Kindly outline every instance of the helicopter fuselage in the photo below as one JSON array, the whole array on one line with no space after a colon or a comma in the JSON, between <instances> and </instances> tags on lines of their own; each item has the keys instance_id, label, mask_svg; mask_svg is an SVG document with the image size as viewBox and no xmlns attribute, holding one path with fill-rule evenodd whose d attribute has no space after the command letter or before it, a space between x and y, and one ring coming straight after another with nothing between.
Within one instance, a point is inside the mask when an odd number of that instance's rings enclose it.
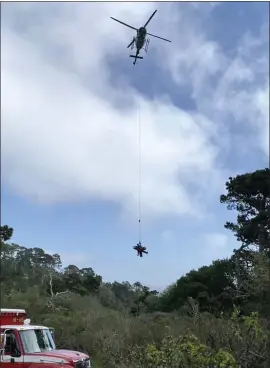
<instances>
[{"instance_id":1,"label":"helicopter fuselage","mask_svg":"<svg viewBox=\"0 0 270 368\"><path fill-rule=\"evenodd\" d=\"M143 57L139 56L140 50L144 47L145 51L147 52L148 47L150 39L145 37L149 36L164 40L164 41L171 42L171 41L153 34L147 33L147 32L146 28L149 23L155 14L156 14L157 10L155 10L143 27L137 28L112 17L110 18L117 22L136 31L136 35L132 40L127 47L127 48L131 48L132 51L135 45L136 47L136 55L131 55L129 56L135 59L133 63L135 66L137 58L138 59L143 59Z\"/></svg>"},{"instance_id":2,"label":"helicopter fuselage","mask_svg":"<svg viewBox=\"0 0 270 368\"><path fill-rule=\"evenodd\" d=\"M143 48L145 42L146 36L147 33L146 28L142 27L138 29L137 33L136 42L135 40L136 44L137 51L139 54L140 49L142 49L142 46Z\"/></svg>"}]
</instances>

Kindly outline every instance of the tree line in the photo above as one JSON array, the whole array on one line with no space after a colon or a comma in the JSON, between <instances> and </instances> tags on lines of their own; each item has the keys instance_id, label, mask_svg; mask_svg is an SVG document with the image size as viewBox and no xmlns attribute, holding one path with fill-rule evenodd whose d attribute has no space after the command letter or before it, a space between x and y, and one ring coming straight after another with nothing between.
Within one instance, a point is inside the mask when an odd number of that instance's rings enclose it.
<instances>
[{"instance_id":1,"label":"tree line","mask_svg":"<svg viewBox=\"0 0 270 368\"><path fill-rule=\"evenodd\" d=\"M75 265L63 266L59 254L48 254L41 248L28 248L12 243L13 228L7 225L1 226L1 294L6 307L14 306L22 308L25 304L32 314L45 320L60 313L63 318L71 313L78 300L95 302L96 309L112 316L123 315L131 321L159 321L167 321L172 318L194 318L195 314L209 314L213 318L229 320L236 309L239 317L243 316L247 318L253 313L257 313L264 325L270 327L270 169L263 169L229 178L226 184L226 193L220 196L220 202L225 205L229 211L235 211L237 215L235 222L226 222L225 227L234 234L239 244L230 258L214 260L210 265L189 272L181 277L164 291L159 293L140 283L118 282L104 283L101 275L97 275L91 267L80 268ZM36 303L30 303L31 298L36 298Z\"/></svg>"}]
</instances>

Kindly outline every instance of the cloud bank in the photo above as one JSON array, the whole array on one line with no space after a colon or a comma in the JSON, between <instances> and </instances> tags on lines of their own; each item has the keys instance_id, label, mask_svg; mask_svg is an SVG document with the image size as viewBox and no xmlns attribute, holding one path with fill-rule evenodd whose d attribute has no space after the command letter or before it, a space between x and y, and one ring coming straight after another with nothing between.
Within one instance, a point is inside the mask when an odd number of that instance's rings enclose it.
<instances>
[{"instance_id":1,"label":"cloud bank","mask_svg":"<svg viewBox=\"0 0 270 368\"><path fill-rule=\"evenodd\" d=\"M174 34L173 47L165 43L153 43L150 59L162 74L166 73L176 88L185 88L195 104L195 109L188 110L173 103L165 90L152 98L132 85L136 68L131 68L129 79L121 75L121 66L117 71L110 68L110 61L129 62L125 49L133 33L109 19L111 15L138 26L158 6L154 3L121 4L99 3L24 4L4 4L2 19L2 164L3 182L14 193L44 204L85 201L91 199L117 203L125 213L136 214L138 197L138 123L142 126L141 145L142 208L146 216L183 215L202 217L213 194L219 192L228 173L225 163L228 152L233 149L237 136L239 154L246 154L246 140L251 141L252 147L268 155L269 109L268 56L264 49L269 39L263 26L259 40L248 33L241 39L233 56L228 56L217 41L210 40L203 27L203 22L212 12L211 3L203 12L195 7L186 7L182 4L161 4L162 8L151 25L151 31L165 37ZM118 73L120 83L116 86L111 83L112 73ZM16 21L20 13L20 24ZM209 184L213 189L208 192Z\"/></svg>"}]
</instances>

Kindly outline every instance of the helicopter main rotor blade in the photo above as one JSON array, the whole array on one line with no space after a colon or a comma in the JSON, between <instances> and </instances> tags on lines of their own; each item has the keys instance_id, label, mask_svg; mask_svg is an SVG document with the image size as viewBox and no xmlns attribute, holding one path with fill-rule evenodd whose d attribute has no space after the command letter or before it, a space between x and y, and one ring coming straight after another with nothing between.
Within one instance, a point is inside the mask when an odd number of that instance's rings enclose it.
<instances>
[{"instance_id":1,"label":"helicopter main rotor blade","mask_svg":"<svg viewBox=\"0 0 270 368\"><path fill-rule=\"evenodd\" d=\"M130 28L137 31L138 29L123 22L115 18L111 17L110 18Z\"/></svg>"},{"instance_id":2,"label":"helicopter main rotor blade","mask_svg":"<svg viewBox=\"0 0 270 368\"><path fill-rule=\"evenodd\" d=\"M156 9L154 12L150 17L144 26L144 28L147 26L157 11Z\"/></svg>"},{"instance_id":3,"label":"helicopter main rotor blade","mask_svg":"<svg viewBox=\"0 0 270 368\"><path fill-rule=\"evenodd\" d=\"M135 37L127 47L128 49L135 41Z\"/></svg>"},{"instance_id":4,"label":"helicopter main rotor blade","mask_svg":"<svg viewBox=\"0 0 270 368\"><path fill-rule=\"evenodd\" d=\"M148 33L146 34L148 35L159 39L169 42L172 42L169 40L158 36Z\"/></svg>"}]
</instances>

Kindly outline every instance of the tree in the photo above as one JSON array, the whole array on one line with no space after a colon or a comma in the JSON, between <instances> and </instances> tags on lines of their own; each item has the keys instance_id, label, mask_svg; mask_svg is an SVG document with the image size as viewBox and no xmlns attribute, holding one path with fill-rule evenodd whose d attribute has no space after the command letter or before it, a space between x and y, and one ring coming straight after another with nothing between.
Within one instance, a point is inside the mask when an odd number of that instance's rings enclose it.
<instances>
[{"instance_id":1,"label":"tree","mask_svg":"<svg viewBox=\"0 0 270 368\"><path fill-rule=\"evenodd\" d=\"M101 284L102 280L101 276L95 274L92 268L86 268L80 269L74 265L70 265L64 269L63 279L66 289L81 295L85 295L98 292Z\"/></svg>"},{"instance_id":2,"label":"tree","mask_svg":"<svg viewBox=\"0 0 270 368\"><path fill-rule=\"evenodd\" d=\"M221 195L220 199L221 203L226 203L229 210L235 210L238 212L237 219L237 223L230 222L226 222L225 227L233 232L237 238L242 244L242 248L252 245L255 245L259 247L260 251L269 251L270 217L270 169L267 168L262 170L258 170L254 172L236 176L235 178L230 177L226 185L227 194Z\"/></svg>"},{"instance_id":3,"label":"tree","mask_svg":"<svg viewBox=\"0 0 270 368\"><path fill-rule=\"evenodd\" d=\"M267 257L270 263L270 169L267 168L262 170L258 170L254 172L236 176L235 178L230 177L226 184L227 194L220 197L221 203L227 204L228 210L237 210L237 223L226 222L225 227L233 232L241 244L240 248L234 251L233 259L237 272L238 289L240 294L245 294L254 299L254 293L257 291L252 284L257 283L258 274L257 270L261 267L263 256ZM264 275L267 273L266 263L263 261ZM261 296L257 293L256 297L260 299L260 304L262 301ZM270 281L270 264L269 265L268 277ZM269 300L270 304L270 284L269 286ZM264 290L260 290L262 294L265 294ZM258 253L262 255L262 257L258 257Z\"/></svg>"},{"instance_id":4,"label":"tree","mask_svg":"<svg viewBox=\"0 0 270 368\"><path fill-rule=\"evenodd\" d=\"M225 228L231 230L242 244L239 251L236 251L236 254L250 246L256 246L261 254L266 256L268 260L264 274L267 274L268 283L266 285L265 293L268 306L268 329L270 330L270 247L270 168L262 169L254 172L236 176L235 178L230 177L226 185L227 194L220 197L221 203L226 203L229 210L235 210L238 212L237 219L237 223L229 222L225 223ZM254 269L258 264L255 251L254 257L250 260ZM270 364L270 334L268 347L269 355L268 359ZM264 291L260 290L258 297Z\"/></svg>"},{"instance_id":5,"label":"tree","mask_svg":"<svg viewBox=\"0 0 270 368\"><path fill-rule=\"evenodd\" d=\"M107 284L107 285L115 295L116 299L118 299L124 307L128 308L133 302L134 296L134 291L132 285L128 282L124 282L120 283L115 281L111 284Z\"/></svg>"},{"instance_id":6,"label":"tree","mask_svg":"<svg viewBox=\"0 0 270 368\"><path fill-rule=\"evenodd\" d=\"M229 288L231 290L235 289L234 278L235 278L233 264L229 259L215 261L209 266L204 266L196 270L191 271L181 278L161 296L162 311L169 312L174 310L178 310L186 304L189 297L199 302L200 310L212 312L220 311L220 309L229 310L232 308L232 301L231 292L225 291Z\"/></svg>"},{"instance_id":7,"label":"tree","mask_svg":"<svg viewBox=\"0 0 270 368\"><path fill-rule=\"evenodd\" d=\"M2 226L1 227L1 242L5 242L11 239L11 238L13 234L13 228L10 227L6 225Z\"/></svg>"}]
</instances>

